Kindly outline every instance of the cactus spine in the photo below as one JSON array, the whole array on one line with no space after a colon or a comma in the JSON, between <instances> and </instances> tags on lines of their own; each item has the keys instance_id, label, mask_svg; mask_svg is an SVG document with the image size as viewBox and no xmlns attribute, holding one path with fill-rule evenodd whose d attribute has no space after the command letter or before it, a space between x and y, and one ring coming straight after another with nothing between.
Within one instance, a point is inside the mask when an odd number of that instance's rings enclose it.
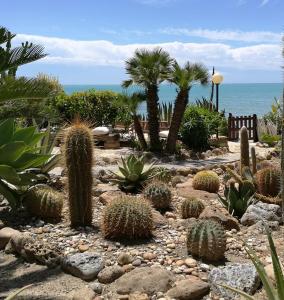
<instances>
[{"instance_id":1,"label":"cactus spine","mask_svg":"<svg viewBox=\"0 0 284 300\"><path fill-rule=\"evenodd\" d=\"M209 192L214 193L218 192L220 184L220 181L218 175L213 171L200 171L194 176L193 181L193 188L197 190L203 190Z\"/></svg>"},{"instance_id":2,"label":"cactus spine","mask_svg":"<svg viewBox=\"0 0 284 300\"><path fill-rule=\"evenodd\" d=\"M251 148L251 152L252 168L252 172L254 175L257 171L257 165L256 154L255 147L253 147Z\"/></svg>"},{"instance_id":3,"label":"cactus spine","mask_svg":"<svg viewBox=\"0 0 284 300\"><path fill-rule=\"evenodd\" d=\"M65 141L65 152L68 182L68 194L70 217L72 226L82 226L91 225L92 221L92 181L93 183L92 174L93 152L93 140L91 130L84 124L77 121L74 125L70 127L67 133Z\"/></svg>"},{"instance_id":4,"label":"cactus spine","mask_svg":"<svg viewBox=\"0 0 284 300\"><path fill-rule=\"evenodd\" d=\"M249 144L248 133L247 128L243 126L240 131L240 153L241 157L240 158L240 163L241 171L244 166L250 167L249 150ZM242 172L241 173L242 175Z\"/></svg>"},{"instance_id":5,"label":"cactus spine","mask_svg":"<svg viewBox=\"0 0 284 300\"><path fill-rule=\"evenodd\" d=\"M280 170L272 167L268 167L258 171L256 174L256 177L257 189L259 193L265 196L276 197L280 192Z\"/></svg>"},{"instance_id":6,"label":"cactus spine","mask_svg":"<svg viewBox=\"0 0 284 300\"><path fill-rule=\"evenodd\" d=\"M143 199L131 196L123 196L114 200L108 205L106 207L103 213L102 224L102 229L103 233L106 238L122 238L133 239L146 238L150 237L152 233L153 223L153 218L151 204L150 206L149 202Z\"/></svg>"},{"instance_id":7,"label":"cactus spine","mask_svg":"<svg viewBox=\"0 0 284 300\"><path fill-rule=\"evenodd\" d=\"M226 249L226 239L224 230L222 225L212 220L199 220L192 225L191 225L188 231L187 238L187 247L189 252L193 255L198 257L203 258L209 261L218 261L224 258L224 254Z\"/></svg>"},{"instance_id":8,"label":"cactus spine","mask_svg":"<svg viewBox=\"0 0 284 300\"><path fill-rule=\"evenodd\" d=\"M49 218L60 219L63 205L63 195L59 192L56 191L47 185L43 184L37 184L28 190L24 197L24 203L27 209L32 215L37 216L44 218Z\"/></svg>"},{"instance_id":9,"label":"cactus spine","mask_svg":"<svg viewBox=\"0 0 284 300\"><path fill-rule=\"evenodd\" d=\"M198 218L201 213L204 209L205 207L203 203L199 200L195 198L187 198L182 202L181 209L181 214L183 219L192 218Z\"/></svg>"}]
</instances>

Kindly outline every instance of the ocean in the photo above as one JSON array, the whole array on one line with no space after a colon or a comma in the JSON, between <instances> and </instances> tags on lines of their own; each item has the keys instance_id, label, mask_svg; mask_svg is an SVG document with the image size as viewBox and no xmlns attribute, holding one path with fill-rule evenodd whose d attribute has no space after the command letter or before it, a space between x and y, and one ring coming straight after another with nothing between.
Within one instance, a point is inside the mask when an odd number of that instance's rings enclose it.
<instances>
[{"instance_id":1,"label":"ocean","mask_svg":"<svg viewBox=\"0 0 284 300\"><path fill-rule=\"evenodd\" d=\"M274 97L280 99L282 96L283 84L279 83L256 83L252 84L222 84L219 88L219 110L225 110L226 114L231 113L237 116L255 114L261 116L270 111L272 103L274 102ZM105 90L111 90L115 92L123 92L121 85L64 85L64 89L66 93L70 94L76 91L82 91L90 89ZM166 103L175 101L176 91L176 87L173 85L160 85L159 95L160 103ZM189 98L189 102L194 103L197 98L205 97L209 99L211 87L203 87L200 85L196 85L191 88ZM142 113L146 113L146 105L144 102L138 110ZM139 88L132 88L137 90Z\"/></svg>"}]
</instances>

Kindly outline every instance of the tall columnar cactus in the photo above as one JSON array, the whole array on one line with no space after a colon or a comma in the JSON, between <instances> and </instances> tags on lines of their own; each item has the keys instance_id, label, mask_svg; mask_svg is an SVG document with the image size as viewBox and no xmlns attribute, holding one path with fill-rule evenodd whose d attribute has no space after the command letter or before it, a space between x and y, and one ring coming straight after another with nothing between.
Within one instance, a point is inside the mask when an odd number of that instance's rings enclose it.
<instances>
[{"instance_id":1,"label":"tall columnar cactus","mask_svg":"<svg viewBox=\"0 0 284 300\"><path fill-rule=\"evenodd\" d=\"M198 220L197 222L190 226L188 231L187 238L187 247L189 252L193 255L198 257L203 258L209 261L218 261L224 259L224 254L226 250L226 239L224 230L222 225L212 220Z\"/></svg>"},{"instance_id":2,"label":"tall columnar cactus","mask_svg":"<svg viewBox=\"0 0 284 300\"><path fill-rule=\"evenodd\" d=\"M256 154L255 147L251 147L251 152L252 168L252 172L254 175L257 171L257 165Z\"/></svg>"},{"instance_id":3,"label":"tall columnar cactus","mask_svg":"<svg viewBox=\"0 0 284 300\"><path fill-rule=\"evenodd\" d=\"M195 198L188 198L183 200L181 207L181 215L183 219L192 218L198 218L201 213L204 209L205 207L203 203L199 200Z\"/></svg>"},{"instance_id":4,"label":"tall columnar cactus","mask_svg":"<svg viewBox=\"0 0 284 300\"><path fill-rule=\"evenodd\" d=\"M122 197L115 199L109 204L106 207L103 213L102 225L102 229L103 233L106 238L120 238L133 239L146 238L150 237L152 233L153 223L153 218L151 205L146 200L131 196L122 196Z\"/></svg>"},{"instance_id":5,"label":"tall columnar cactus","mask_svg":"<svg viewBox=\"0 0 284 300\"><path fill-rule=\"evenodd\" d=\"M249 150L249 144L248 133L247 128L243 126L240 131L240 151L241 159L240 157L241 171L244 166L250 167Z\"/></svg>"},{"instance_id":6,"label":"tall columnar cactus","mask_svg":"<svg viewBox=\"0 0 284 300\"><path fill-rule=\"evenodd\" d=\"M77 121L74 125L69 128L65 140L65 152L68 182L68 193L70 216L72 226L82 226L91 225L92 221L92 184L93 180L92 175L93 151L93 140L91 130L84 124Z\"/></svg>"},{"instance_id":7,"label":"tall columnar cactus","mask_svg":"<svg viewBox=\"0 0 284 300\"><path fill-rule=\"evenodd\" d=\"M194 176L193 181L193 188L197 190L202 190L213 193L217 193L219 189L220 183L220 181L218 175L213 171L200 171Z\"/></svg>"},{"instance_id":8,"label":"tall columnar cactus","mask_svg":"<svg viewBox=\"0 0 284 300\"><path fill-rule=\"evenodd\" d=\"M258 171L256 174L256 179L257 189L259 193L265 196L276 197L280 192L280 174L281 174L279 169L273 167L269 167Z\"/></svg>"},{"instance_id":9,"label":"tall columnar cactus","mask_svg":"<svg viewBox=\"0 0 284 300\"><path fill-rule=\"evenodd\" d=\"M64 198L62 193L56 191L47 185L43 184L37 184L28 190L24 197L24 204L29 212L34 216L38 216L44 218L51 218L58 219L61 217L61 213L63 205L63 200Z\"/></svg>"},{"instance_id":10,"label":"tall columnar cactus","mask_svg":"<svg viewBox=\"0 0 284 300\"><path fill-rule=\"evenodd\" d=\"M167 184L157 180L156 180L151 183L147 185L143 192L144 195L146 199L150 200L154 207L158 209L166 209L170 207L172 196L171 191Z\"/></svg>"}]
</instances>

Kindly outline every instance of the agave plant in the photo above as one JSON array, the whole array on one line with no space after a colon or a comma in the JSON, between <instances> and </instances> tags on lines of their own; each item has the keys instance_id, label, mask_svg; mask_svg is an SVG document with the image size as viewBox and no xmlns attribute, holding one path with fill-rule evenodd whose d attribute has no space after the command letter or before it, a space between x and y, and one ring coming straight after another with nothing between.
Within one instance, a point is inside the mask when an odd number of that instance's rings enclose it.
<instances>
[{"instance_id":1,"label":"agave plant","mask_svg":"<svg viewBox=\"0 0 284 300\"><path fill-rule=\"evenodd\" d=\"M146 164L145 160L145 156L135 156L133 153L126 158L121 158L122 162L119 166L118 164L119 172L113 173L116 178L112 182L118 183L119 187L123 190L129 192L136 192L140 190L146 181L152 178L156 175L156 168L154 167L154 163L150 164Z\"/></svg>"},{"instance_id":2,"label":"agave plant","mask_svg":"<svg viewBox=\"0 0 284 300\"><path fill-rule=\"evenodd\" d=\"M32 173L30 169L39 168L50 159L50 155L38 153L37 145L43 137L45 133L38 133L35 126L23 128L16 127L13 119L8 119L0 123L0 192L9 202L12 208L16 208L20 204L21 195L27 187L38 181L38 175Z\"/></svg>"},{"instance_id":3,"label":"agave plant","mask_svg":"<svg viewBox=\"0 0 284 300\"><path fill-rule=\"evenodd\" d=\"M259 275L266 293L268 300L280 300L284 299L284 278L282 265L280 261L269 229L265 225L265 228L269 243L275 279L275 286L265 270L264 266L261 261L252 248L247 245L245 247L246 251L254 265ZM240 295L245 299L256 300L255 298L242 291L225 285L221 285L224 287Z\"/></svg>"}]
</instances>

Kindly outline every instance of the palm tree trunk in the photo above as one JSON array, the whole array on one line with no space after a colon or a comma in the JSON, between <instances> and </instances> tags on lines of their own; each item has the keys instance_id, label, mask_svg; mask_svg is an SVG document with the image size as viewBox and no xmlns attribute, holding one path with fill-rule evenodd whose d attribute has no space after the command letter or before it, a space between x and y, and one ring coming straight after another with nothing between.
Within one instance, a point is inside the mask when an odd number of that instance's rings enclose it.
<instances>
[{"instance_id":1,"label":"palm tree trunk","mask_svg":"<svg viewBox=\"0 0 284 300\"><path fill-rule=\"evenodd\" d=\"M159 135L159 120L158 99L159 101L158 94L158 89L157 85L152 85L147 88L147 102L148 122L149 128L150 146L150 150L156 152L160 152L161 150L161 145Z\"/></svg>"},{"instance_id":2,"label":"palm tree trunk","mask_svg":"<svg viewBox=\"0 0 284 300\"><path fill-rule=\"evenodd\" d=\"M147 145L141 125L139 118L135 113L133 116L134 126L134 128L138 138L140 144L143 150L145 150L147 149Z\"/></svg>"},{"instance_id":3,"label":"palm tree trunk","mask_svg":"<svg viewBox=\"0 0 284 300\"><path fill-rule=\"evenodd\" d=\"M171 126L170 124L169 134L167 139L166 150L169 153L174 153L176 149L176 142L178 138L178 134L182 121L183 117L188 101L188 89L184 90L180 90L176 98L173 115L172 114Z\"/></svg>"}]
</instances>

